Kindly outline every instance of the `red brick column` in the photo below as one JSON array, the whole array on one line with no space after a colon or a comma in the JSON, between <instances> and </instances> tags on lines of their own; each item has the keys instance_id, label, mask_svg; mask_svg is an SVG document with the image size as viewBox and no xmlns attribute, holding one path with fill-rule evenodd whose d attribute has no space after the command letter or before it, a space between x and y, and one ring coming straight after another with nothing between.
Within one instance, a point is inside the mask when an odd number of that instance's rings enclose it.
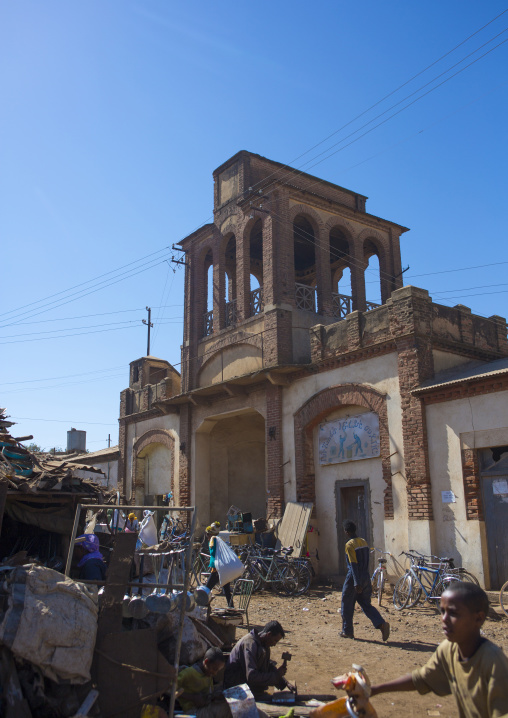
<instances>
[{"instance_id":1,"label":"red brick column","mask_svg":"<svg viewBox=\"0 0 508 718\"><path fill-rule=\"evenodd\" d=\"M190 404L182 404L180 411L180 446L175 449L180 451L179 460L179 492L178 501L181 506L191 506L191 460L192 410Z\"/></svg>"},{"instance_id":2,"label":"red brick column","mask_svg":"<svg viewBox=\"0 0 508 718\"><path fill-rule=\"evenodd\" d=\"M479 520L484 520L484 508L481 494L480 475L477 451L469 448L461 451L465 501L466 505L466 515L468 520L474 519Z\"/></svg>"},{"instance_id":3,"label":"red brick column","mask_svg":"<svg viewBox=\"0 0 508 718\"><path fill-rule=\"evenodd\" d=\"M413 287L405 287L394 293L390 301L390 326L392 335L396 338L398 357L398 370L401 401L405 473L408 497L408 516L410 520L431 520L433 516L432 498L429 465L425 406L420 398L413 396L411 391L423 381L434 375L431 339L432 323L432 303L427 291Z\"/></svg>"},{"instance_id":4,"label":"red brick column","mask_svg":"<svg viewBox=\"0 0 508 718\"><path fill-rule=\"evenodd\" d=\"M237 321L240 322L250 317L251 312L250 301L250 233L252 225L250 222L242 231L238 233L236 244L236 268L237 312Z\"/></svg>"},{"instance_id":5,"label":"red brick column","mask_svg":"<svg viewBox=\"0 0 508 718\"><path fill-rule=\"evenodd\" d=\"M268 493L267 498L267 517L282 517L285 503L284 499L283 464L282 410L282 387L269 384L267 388L266 395L266 440L267 474L266 481Z\"/></svg>"},{"instance_id":6,"label":"red brick column","mask_svg":"<svg viewBox=\"0 0 508 718\"><path fill-rule=\"evenodd\" d=\"M365 262L363 252L363 243L354 242L349 245L352 256L350 264L351 278L351 287L353 302L352 310L366 311L366 305Z\"/></svg>"},{"instance_id":7,"label":"red brick column","mask_svg":"<svg viewBox=\"0 0 508 718\"><path fill-rule=\"evenodd\" d=\"M317 303L318 313L325 316L333 316L332 295L332 288L330 262L330 253L329 232L323 228L318 228L315 245L316 259L317 281Z\"/></svg>"}]
</instances>

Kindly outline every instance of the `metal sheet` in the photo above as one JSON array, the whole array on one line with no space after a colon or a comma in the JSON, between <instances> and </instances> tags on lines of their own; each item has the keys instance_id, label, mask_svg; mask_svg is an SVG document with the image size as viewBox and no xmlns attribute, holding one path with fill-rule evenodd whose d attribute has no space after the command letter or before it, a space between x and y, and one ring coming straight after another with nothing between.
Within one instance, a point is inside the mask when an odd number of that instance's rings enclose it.
<instances>
[{"instance_id":1,"label":"metal sheet","mask_svg":"<svg viewBox=\"0 0 508 718\"><path fill-rule=\"evenodd\" d=\"M313 503L303 503L287 502L283 518L278 530L278 540L275 548L294 546L293 555L297 557L302 555L305 547L307 531L313 507Z\"/></svg>"}]
</instances>

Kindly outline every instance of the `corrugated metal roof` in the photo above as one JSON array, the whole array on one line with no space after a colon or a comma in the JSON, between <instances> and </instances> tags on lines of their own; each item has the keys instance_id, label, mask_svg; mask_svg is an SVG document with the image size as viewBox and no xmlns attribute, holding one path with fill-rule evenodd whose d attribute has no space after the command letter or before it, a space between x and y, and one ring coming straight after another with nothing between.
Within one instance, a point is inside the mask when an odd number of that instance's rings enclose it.
<instances>
[{"instance_id":1,"label":"corrugated metal roof","mask_svg":"<svg viewBox=\"0 0 508 718\"><path fill-rule=\"evenodd\" d=\"M473 362L436 374L434 378L422 383L420 387L414 390L410 393L417 394L424 393L437 388L442 388L470 381L508 374L508 357L490 362L483 363Z\"/></svg>"}]
</instances>

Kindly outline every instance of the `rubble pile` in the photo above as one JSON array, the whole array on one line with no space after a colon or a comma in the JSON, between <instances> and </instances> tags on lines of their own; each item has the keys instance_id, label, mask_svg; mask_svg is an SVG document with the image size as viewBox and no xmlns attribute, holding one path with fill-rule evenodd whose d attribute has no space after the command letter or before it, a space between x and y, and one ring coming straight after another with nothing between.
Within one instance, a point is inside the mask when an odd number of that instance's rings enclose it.
<instances>
[{"instance_id":1,"label":"rubble pile","mask_svg":"<svg viewBox=\"0 0 508 718\"><path fill-rule=\"evenodd\" d=\"M102 504L104 497L104 489L89 479L77 478L75 471L84 469L88 471L103 475L102 471L96 467L79 464L74 464L70 461L56 459L49 454L42 457L38 457L21 444L21 440L31 440L33 436L15 438L8 431L15 423L8 420L5 409L0 408L0 481L6 482L9 489L19 491L23 493L35 493L41 491L86 494L92 497L96 496Z\"/></svg>"}]
</instances>

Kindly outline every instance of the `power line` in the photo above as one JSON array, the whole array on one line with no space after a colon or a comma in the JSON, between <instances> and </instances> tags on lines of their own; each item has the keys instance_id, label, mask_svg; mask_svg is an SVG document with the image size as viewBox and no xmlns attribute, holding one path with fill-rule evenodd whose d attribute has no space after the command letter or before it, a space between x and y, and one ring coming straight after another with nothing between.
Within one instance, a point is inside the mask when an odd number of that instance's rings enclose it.
<instances>
[{"instance_id":1,"label":"power line","mask_svg":"<svg viewBox=\"0 0 508 718\"><path fill-rule=\"evenodd\" d=\"M293 169L289 165L297 161L310 152L337 134L390 97L409 84L418 77L437 64L498 19L508 11L508 9L505 9L480 28L467 37L457 45L410 78L394 90L390 92L351 120L339 128L285 165L281 168ZM261 180L252 187L257 187L271 177L277 174L281 170L277 170Z\"/></svg>"},{"instance_id":2,"label":"power line","mask_svg":"<svg viewBox=\"0 0 508 718\"><path fill-rule=\"evenodd\" d=\"M65 317L50 319L38 320L33 322L21 321L16 324L20 326L26 326L36 324L53 322L73 320L85 318L90 318L100 316L104 316L122 313L131 313L144 311L144 306L139 308L133 309L119 310L85 315L81 315L72 317ZM172 304L174 305L157 306L153 309L162 309L172 307L180 307L184 304Z\"/></svg>"},{"instance_id":3,"label":"power line","mask_svg":"<svg viewBox=\"0 0 508 718\"><path fill-rule=\"evenodd\" d=\"M71 378L110 371L113 371L117 369L123 368L126 366L123 364L114 367L91 371L92 372L87 372L69 375L60 376L41 379L34 379L11 382L5 382L0 385L5 386L16 384L25 383L34 383L44 381L51 381L60 379Z\"/></svg>"},{"instance_id":4,"label":"power line","mask_svg":"<svg viewBox=\"0 0 508 718\"><path fill-rule=\"evenodd\" d=\"M18 420L33 421L49 422L64 423L78 425L91 425L114 426L118 426L118 423L112 424L100 422L93 422L70 420L60 420L44 418L44 419L24 417L9 416L9 418Z\"/></svg>"}]
</instances>

